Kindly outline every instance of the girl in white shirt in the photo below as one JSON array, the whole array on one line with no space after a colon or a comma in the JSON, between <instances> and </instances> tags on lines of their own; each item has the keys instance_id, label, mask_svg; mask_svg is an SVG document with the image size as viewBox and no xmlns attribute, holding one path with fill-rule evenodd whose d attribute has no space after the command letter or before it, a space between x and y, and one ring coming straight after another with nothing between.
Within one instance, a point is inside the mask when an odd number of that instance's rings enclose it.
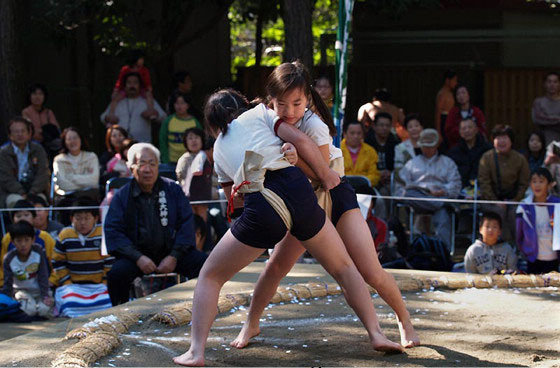
<instances>
[{"instance_id":1,"label":"girl in white shirt","mask_svg":"<svg viewBox=\"0 0 560 368\"><path fill-rule=\"evenodd\" d=\"M370 230L360 212L354 190L343 178L340 184L328 192L332 203L331 219L344 243L349 254L366 282L378 291L379 295L390 305L397 314L402 346L409 347L419 345L420 341L410 320L410 316L394 278L381 267ZM318 94L310 86L310 77L304 66L298 62L281 64L271 73L267 85L267 91L272 107L280 120L296 127L310 137L318 147L323 159L343 177L344 173L344 165L341 150L332 144L332 137L336 132L330 112ZM288 236L277 246L259 279L255 288L247 320L238 336L230 345L241 349L248 344L250 338L260 333L259 322L262 313L275 293L280 281L290 270L305 250L294 237ZM312 181L317 179L315 172L301 159L297 164ZM321 188L316 194L321 199Z\"/></svg>"}]
</instances>

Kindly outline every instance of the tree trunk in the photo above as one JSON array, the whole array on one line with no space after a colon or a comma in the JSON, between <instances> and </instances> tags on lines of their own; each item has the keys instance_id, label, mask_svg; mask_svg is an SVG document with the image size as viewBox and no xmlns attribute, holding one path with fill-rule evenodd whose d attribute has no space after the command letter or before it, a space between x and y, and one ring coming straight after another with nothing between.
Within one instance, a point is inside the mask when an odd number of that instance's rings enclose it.
<instances>
[{"instance_id":1,"label":"tree trunk","mask_svg":"<svg viewBox=\"0 0 560 368\"><path fill-rule=\"evenodd\" d=\"M264 6L261 1L259 5L259 10L257 16L256 23L255 42L256 40L255 55L255 65L260 66L262 60L263 46L262 32L263 30Z\"/></svg>"},{"instance_id":2,"label":"tree trunk","mask_svg":"<svg viewBox=\"0 0 560 368\"><path fill-rule=\"evenodd\" d=\"M313 68L313 47L312 22L313 0L283 0L282 7L282 14L284 22L285 36L284 61L289 62L299 59L302 62L309 68Z\"/></svg>"},{"instance_id":3,"label":"tree trunk","mask_svg":"<svg viewBox=\"0 0 560 368\"><path fill-rule=\"evenodd\" d=\"M15 0L2 0L0 3L0 121L6 126L9 119L15 115L19 115L23 104L22 67L22 59L21 48L19 44L20 14L19 1ZM6 133L4 127L0 131L0 138L3 143L6 139Z\"/></svg>"}]
</instances>

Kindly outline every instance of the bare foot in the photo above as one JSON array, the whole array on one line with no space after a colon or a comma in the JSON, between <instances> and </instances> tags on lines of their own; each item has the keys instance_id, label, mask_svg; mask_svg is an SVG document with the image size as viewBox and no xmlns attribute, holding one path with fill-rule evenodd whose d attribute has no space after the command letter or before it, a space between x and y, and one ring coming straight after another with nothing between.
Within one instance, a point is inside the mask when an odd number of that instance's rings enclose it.
<instances>
[{"instance_id":1,"label":"bare foot","mask_svg":"<svg viewBox=\"0 0 560 368\"><path fill-rule=\"evenodd\" d=\"M242 349L248 345L250 339L260 334L260 329L257 325L256 328L251 328L247 321L243 326L237 337L229 345L238 349Z\"/></svg>"},{"instance_id":2,"label":"bare foot","mask_svg":"<svg viewBox=\"0 0 560 368\"><path fill-rule=\"evenodd\" d=\"M399 329L401 338L401 345L406 348L409 348L420 345L420 341L418 336L409 319L409 321L405 323L398 322Z\"/></svg>"},{"instance_id":3,"label":"bare foot","mask_svg":"<svg viewBox=\"0 0 560 368\"><path fill-rule=\"evenodd\" d=\"M177 364L185 366L198 366L202 367L205 363L203 354L199 356L193 353L190 350L180 356L176 357L173 358L173 361Z\"/></svg>"},{"instance_id":4,"label":"bare foot","mask_svg":"<svg viewBox=\"0 0 560 368\"><path fill-rule=\"evenodd\" d=\"M404 352L404 348L399 344L393 342L389 340L381 333L374 333L371 340L373 346L375 350L390 353L400 353Z\"/></svg>"}]
</instances>

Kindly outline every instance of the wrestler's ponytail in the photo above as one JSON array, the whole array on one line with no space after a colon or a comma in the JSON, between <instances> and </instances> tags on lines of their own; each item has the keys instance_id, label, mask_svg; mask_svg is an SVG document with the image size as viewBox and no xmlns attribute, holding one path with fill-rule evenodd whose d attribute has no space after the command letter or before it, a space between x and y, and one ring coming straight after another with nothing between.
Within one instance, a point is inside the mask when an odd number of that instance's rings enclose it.
<instances>
[{"instance_id":1,"label":"wrestler's ponytail","mask_svg":"<svg viewBox=\"0 0 560 368\"><path fill-rule=\"evenodd\" d=\"M224 136L227 132L228 124L249 108L249 103L245 97L239 92L233 89L222 89L212 94L206 101L204 109L204 117L207 127L210 131L209 133L213 136L212 132L221 132Z\"/></svg>"},{"instance_id":2,"label":"wrestler's ponytail","mask_svg":"<svg viewBox=\"0 0 560 368\"><path fill-rule=\"evenodd\" d=\"M329 128L329 133L333 136L338 133L334 125L332 115L329 109L320 96L314 89L311 84L312 83L310 75L305 66L299 60L291 63L284 63L276 67L270 75L267 82L266 89L269 98L277 98L283 95L287 92L296 88L301 88L311 103L310 108L316 113Z\"/></svg>"}]
</instances>

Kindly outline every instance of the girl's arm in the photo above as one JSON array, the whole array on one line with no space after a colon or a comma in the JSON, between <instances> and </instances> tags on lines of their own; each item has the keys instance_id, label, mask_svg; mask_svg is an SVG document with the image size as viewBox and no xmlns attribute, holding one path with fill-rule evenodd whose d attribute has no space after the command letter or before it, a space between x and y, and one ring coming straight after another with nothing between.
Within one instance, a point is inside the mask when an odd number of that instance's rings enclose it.
<instances>
[{"instance_id":1,"label":"girl's arm","mask_svg":"<svg viewBox=\"0 0 560 368\"><path fill-rule=\"evenodd\" d=\"M304 161L306 160L298 160L296 166L300 168L304 173L307 177L316 180L320 180L318 177L309 165ZM330 162L330 158L329 145L321 145L323 146L318 146L320 152L323 158L328 165Z\"/></svg>"}]
</instances>

